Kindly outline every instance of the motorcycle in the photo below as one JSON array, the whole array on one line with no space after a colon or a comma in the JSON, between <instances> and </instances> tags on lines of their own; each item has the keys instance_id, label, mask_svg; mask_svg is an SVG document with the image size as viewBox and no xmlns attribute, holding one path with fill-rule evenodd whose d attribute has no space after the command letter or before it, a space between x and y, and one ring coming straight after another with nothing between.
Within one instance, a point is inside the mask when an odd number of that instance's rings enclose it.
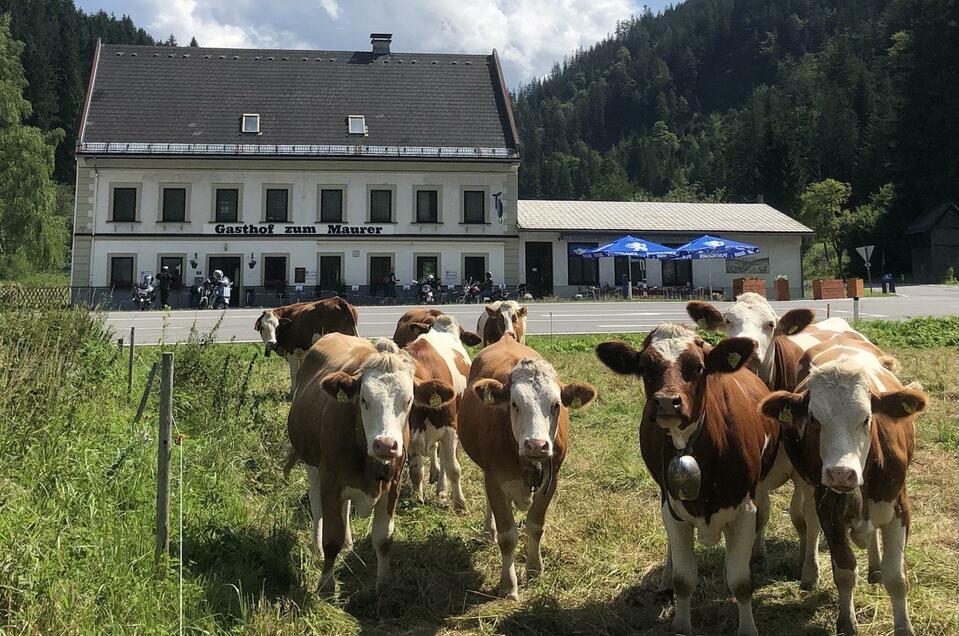
<instances>
[{"instance_id":1,"label":"motorcycle","mask_svg":"<svg viewBox=\"0 0 959 636\"><path fill-rule=\"evenodd\" d=\"M141 311L145 311L151 309L156 299L155 289L152 283L152 277L148 277L134 288L133 303L136 308Z\"/></svg>"},{"instance_id":2,"label":"motorcycle","mask_svg":"<svg viewBox=\"0 0 959 636\"><path fill-rule=\"evenodd\" d=\"M413 281L414 284L418 285L418 289L417 293L420 304L434 304L434 290L432 284L434 279L428 278L421 282Z\"/></svg>"},{"instance_id":3,"label":"motorcycle","mask_svg":"<svg viewBox=\"0 0 959 636\"><path fill-rule=\"evenodd\" d=\"M225 277L219 282L209 280L205 281L197 290L199 297L197 304L198 309L212 309L216 310L225 309L228 307L231 294L231 282Z\"/></svg>"},{"instance_id":4,"label":"motorcycle","mask_svg":"<svg viewBox=\"0 0 959 636\"><path fill-rule=\"evenodd\" d=\"M464 285L461 294L457 296L456 303L461 304L474 304L478 302L481 294L481 290L478 284L472 279L468 279Z\"/></svg>"}]
</instances>

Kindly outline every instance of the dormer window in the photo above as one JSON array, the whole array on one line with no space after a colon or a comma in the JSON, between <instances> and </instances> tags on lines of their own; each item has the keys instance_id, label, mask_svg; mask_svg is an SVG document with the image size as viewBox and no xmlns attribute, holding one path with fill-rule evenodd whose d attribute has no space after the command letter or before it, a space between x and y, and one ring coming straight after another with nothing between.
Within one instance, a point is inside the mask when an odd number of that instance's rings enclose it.
<instances>
[{"instance_id":1,"label":"dormer window","mask_svg":"<svg viewBox=\"0 0 959 636\"><path fill-rule=\"evenodd\" d=\"M259 114L243 114L241 124L241 132L244 133L258 134L260 131L260 118Z\"/></svg>"},{"instance_id":2,"label":"dormer window","mask_svg":"<svg viewBox=\"0 0 959 636\"><path fill-rule=\"evenodd\" d=\"M361 115L350 115L348 118L348 131L350 135L361 135L365 136L368 132L365 121L365 116Z\"/></svg>"}]
</instances>

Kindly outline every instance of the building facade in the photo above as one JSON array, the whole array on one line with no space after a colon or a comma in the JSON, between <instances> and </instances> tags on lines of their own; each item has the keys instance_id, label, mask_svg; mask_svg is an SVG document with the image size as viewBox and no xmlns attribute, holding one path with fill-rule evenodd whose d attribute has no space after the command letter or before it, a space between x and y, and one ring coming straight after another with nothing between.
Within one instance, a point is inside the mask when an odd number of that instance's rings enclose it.
<instances>
[{"instance_id":1,"label":"building facade","mask_svg":"<svg viewBox=\"0 0 959 636\"><path fill-rule=\"evenodd\" d=\"M122 305L132 284L166 266L178 274L180 293L174 292L174 306L185 306L188 286L218 268L235 282L233 304L272 304L292 298L347 292L359 296L389 293L382 283L394 274L400 288L431 274L449 286L490 272L496 281L519 282L519 242L516 224L518 141L497 56L390 54L388 36L374 33L372 52L275 51L122 46L98 46L78 148L72 284L76 298Z\"/></svg>"},{"instance_id":2,"label":"building facade","mask_svg":"<svg viewBox=\"0 0 959 636\"><path fill-rule=\"evenodd\" d=\"M941 283L949 278L950 270L954 278L959 272L959 205L953 202L947 202L928 211L907 228L911 253L913 277L918 283Z\"/></svg>"}]
</instances>

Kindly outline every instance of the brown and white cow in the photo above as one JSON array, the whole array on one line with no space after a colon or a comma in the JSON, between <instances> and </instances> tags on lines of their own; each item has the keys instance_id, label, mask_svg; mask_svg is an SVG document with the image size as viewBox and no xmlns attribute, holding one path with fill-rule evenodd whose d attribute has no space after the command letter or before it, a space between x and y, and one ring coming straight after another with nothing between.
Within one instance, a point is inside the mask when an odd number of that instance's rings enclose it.
<instances>
[{"instance_id":1,"label":"brown and white cow","mask_svg":"<svg viewBox=\"0 0 959 636\"><path fill-rule=\"evenodd\" d=\"M753 341L743 338L728 338L711 348L685 326L665 323L656 328L645 340L640 351L619 340L597 345L597 356L608 367L617 373L641 376L647 398L639 431L641 452L646 466L662 491L662 516L668 539L668 550L663 575L665 584L671 579L676 602L673 630L691 635L690 599L698 579L693 533L697 530L701 543L714 546L723 535L726 542L726 581L739 606L739 634L757 634L751 607L752 588L750 560L756 534L760 502L758 492L762 480L773 466L779 442L779 424L757 412L756 405L770 392L756 375L743 368L755 349ZM677 456L692 456L701 474L700 487L685 491L667 478L667 469Z\"/></svg>"},{"instance_id":2,"label":"brown and white cow","mask_svg":"<svg viewBox=\"0 0 959 636\"><path fill-rule=\"evenodd\" d=\"M428 404L414 403L410 416L410 471L413 489L418 500L424 502L424 481L423 458L428 456L437 473L436 488L440 499L447 498L447 480L452 493L453 508L458 512L465 512L466 506L460 483L461 468L457 458L458 437L457 433L459 405L467 385L470 368L470 359L461 341L463 330L453 316L442 315L436 317L428 331L420 335L405 347L416 363L416 378L422 381L438 380L453 387L453 396L444 402L437 397Z\"/></svg>"},{"instance_id":3,"label":"brown and white cow","mask_svg":"<svg viewBox=\"0 0 959 636\"><path fill-rule=\"evenodd\" d=\"M796 387L798 364L805 350L819 343L844 334L855 338L866 339L841 318L832 318L813 325L814 311L806 308L792 309L780 318L764 296L748 292L739 296L734 304L723 313L708 302L694 301L687 304L687 314L702 327L724 333L730 337L743 337L751 339L756 343L756 352L749 365L767 385L770 390L792 390ZM812 486L796 474L785 451L780 448L776 464L762 485L759 493L767 510L768 493L780 487L789 479L793 482L794 490L790 505L790 517L799 537L799 559L801 564L801 588L807 590L814 589L819 579L818 548L820 530L812 495ZM764 536L765 520L763 520L754 549L754 559L765 559L766 550Z\"/></svg>"},{"instance_id":4,"label":"brown and white cow","mask_svg":"<svg viewBox=\"0 0 959 636\"><path fill-rule=\"evenodd\" d=\"M477 333L482 339L482 346L485 347L500 340L504 334L512 334L519 343L524 344L525 340L528 309L514 300L498 301L485 305L485 311L480 315L477 325Z\"/></svg>"},{"instance_id":5,"label":"brown and white cow","mask_svg":"<svg viewBox=\"0 0 959 636\"><path fill-rule=\"evenodd\" d=\"M547 508L556 490L559 471L568 451L568 409L575 409L590 403L597 393L591 385L581 382L562 383L553 367L536 352L510 337L505 337L481 351L474 360L460 410L459 432L462 445L468 456L482 469L487 499L487 528L500 547L502 558L502 566L498 594L518 600L518 587L513 555L518 541L512 506L529 511L526 518L527 540L526 576L529 580L543 571L541 546Z\"/></svg>"},{"instance_id":6,"label":"brown and white cow","mask_svg":"<svg viewBox=\"0 0 959 636\"><path fill-rule=\"evenodd\" d=\"M393 339L400 348L405 347L420 335L428 332L437 318L446 315L440 310L433 308L414 308L402 315L398 321L394 334ZM476 334L465 330L460 327L460 341L467 346L474 346L480 344L483 340Z\"/></svg>"},{"instance_id":7,"label":"brown and white cow","mask_svg":"<svg viewBox=\"0 0 959 636\"><path fill-rule=\"evenodd\" d=\"M396 506L409 438L408 417L413 404L429 404L437 399L444 402L453 398L453 387L438 381L422 382L415 378L415 363L408 353L401 351L391 340L381 339L374 344L357 337L334 333L319 338L303 359L299 373L299 386L288 415L288 431L291 447L286 472L299 460L305 463L310 484L309 495L313 519L313 547L324 559L319 591L330 594L336 588L332 570L342 546L352 544L349 523L351 501L359 516L368 516L373 511L372 540L377 557L377 588L382 587L390 577L389 550L392 541Z\"/></svg>"},{"instance_id":8,"label":"brown and white cow","mask_svg":"<svg viewBox=\"0 0 959 636\"><path fill-rule=\"evenodd\" d=\"M355 308L342 298L336 297L312 302L298 303L264 311L255 323L254 328L260 335L265 347L265 356L275 352L286 359L290 367L291 385L290 397L294 395L297 383L297 369L299 360L317 339L328 333L342 333L348 335L357 335L357 313Z\"/></svg>"},{"instance_id":9,"label":"brown and white cow","mask_svg":"<svg viewBox=\"0 0 959 636\"><path fill-rule=\"evenodd\" d=\"M914 418L926 408L927 395L916 387L904 387L890 369L888 357L870 343L854 337L839 337L807 349L800 363L800 382L794 392L778 391L762 401L762 412L781 421L786 450L800 474L815 487L815 505L832 557L833 577L840 597L836 631L844 635L858 633L852 595L857 576L856 558L850 546L850 539L868 549L870 582L881 579L891 599L896 635L914 634L908 613L904 552L910 524L910 505L906 490L906 475L913 453L915 438ZM875 537L877 529L882 533L882 555Z\"/></svg>"}]
</instances>

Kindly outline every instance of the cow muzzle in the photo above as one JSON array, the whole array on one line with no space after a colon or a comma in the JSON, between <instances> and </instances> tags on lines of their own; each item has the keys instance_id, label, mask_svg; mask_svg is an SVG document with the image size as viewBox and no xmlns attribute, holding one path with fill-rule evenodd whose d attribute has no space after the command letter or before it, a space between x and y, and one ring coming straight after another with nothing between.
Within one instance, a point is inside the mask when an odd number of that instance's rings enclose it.
<instances>
[{"instance_id":1,"label":"cow muzzle","mask_svg":"<svg viewBox=\"0 0 959 636\"><path fill-rule=\"evenodd\" d=\"M398 440L394 438L386 436L378 436L373 440L372 447L372 456L377 459L386 460L397 458L401 454Z\"/></svg>"},{"instance_id":2,"label":"cow muzzle","mask_svg":"<svg viewBox=\"0 0 959 636\"><path fill-rule=\"evenodd\" d=\"M266 342L265 345L265 356L268 357L275 351L277 345L276 342Z\"/></svg>"},{"instance_id":3,"label":"cow muzzle","mask_svg":"<svg viewBox=\"0 0 959 636\"><path fill-rule=\"evenodd\" d=\"M843 466L836 466L834 467L825 467L823 471L823 481L824 485L833 490L842 493L847 493L853 491L860 485L859 473L855 469Z\"/></svg>"},{"instance_id":4,"label":"cow muzzle","mask_svg":"<svg viewBox=\"0 0 959 636\"><path fill-rule=\"evenodd\" d=\"M527 438L524 442L519 454L525 459L536 461L546 459L552 456L552 446L548 439Z\"/></svg>"}]
</instances>

